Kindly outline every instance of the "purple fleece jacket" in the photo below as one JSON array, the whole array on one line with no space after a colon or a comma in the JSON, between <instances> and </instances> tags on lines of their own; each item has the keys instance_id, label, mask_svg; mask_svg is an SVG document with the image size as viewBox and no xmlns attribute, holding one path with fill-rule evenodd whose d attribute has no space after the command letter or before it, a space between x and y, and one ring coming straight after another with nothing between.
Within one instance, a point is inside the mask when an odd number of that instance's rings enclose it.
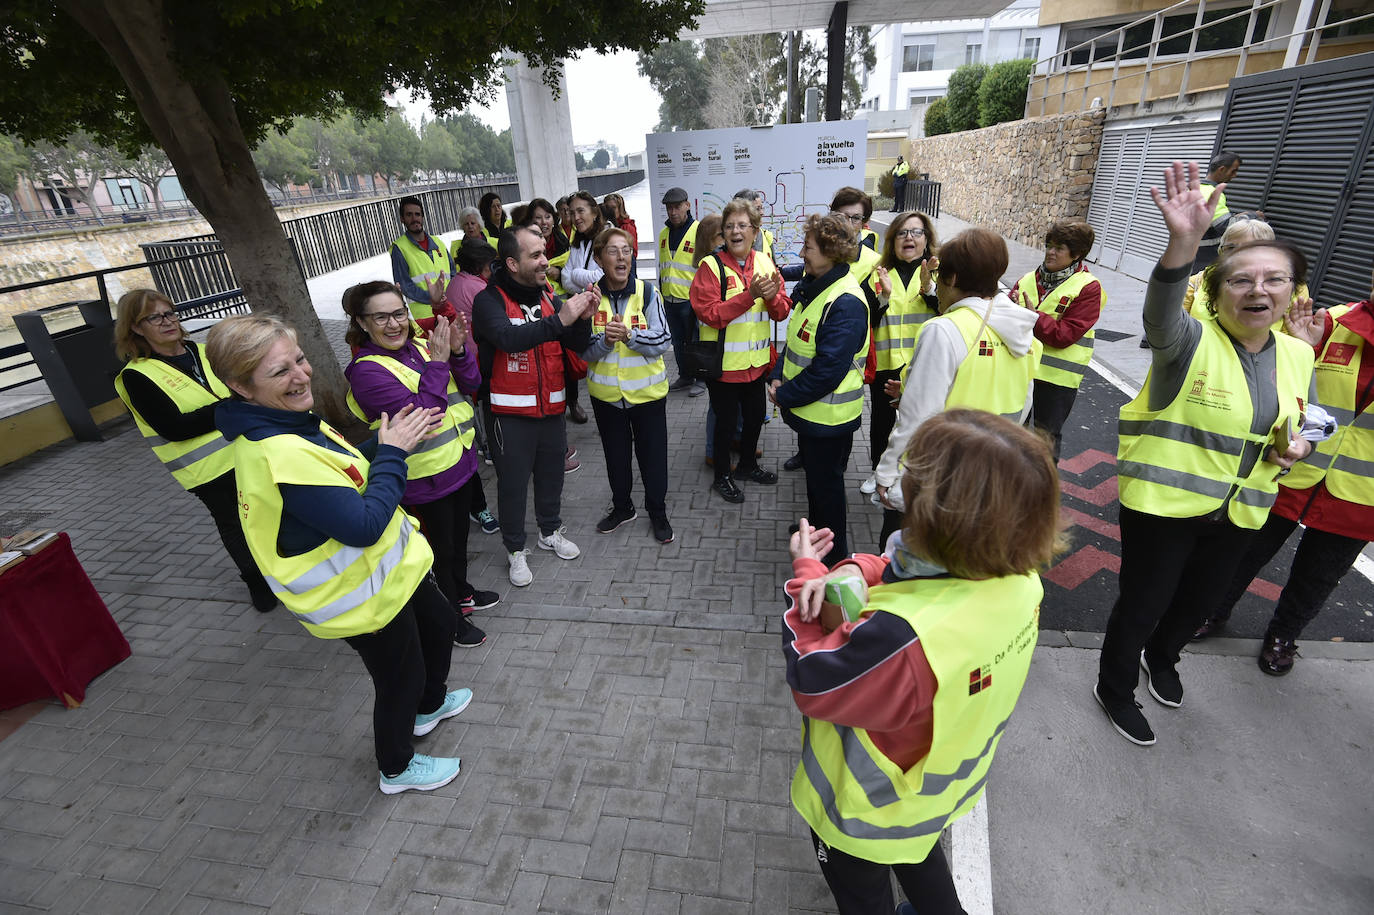
<instances>
[{"instance_id":1,"label":"purple fleece jacket","mask_svg":"<svg viewBox=\"0 0 1374 915\"><path fill-rule=\"evenodd\" d=\"M400 351L386 350L369 340L362 345L345 371L354 397L372 421L385 412L390 416L412 402L419 408L447 408L447 387L450 371L460 391L471 396L478 388L481 382L474 344L469 340L462 354L453 356L446 365L422 359L418 350L410 340ZM428 503L454 492L468 481L478 468L475 451L468 448L454 465L434 475L407 481L402 503L411 505ZM372 361L359 361L361 357L376 355L395 358L422 375L418 393L411 393L390 370Z\"/></svg>"}]
</instances>

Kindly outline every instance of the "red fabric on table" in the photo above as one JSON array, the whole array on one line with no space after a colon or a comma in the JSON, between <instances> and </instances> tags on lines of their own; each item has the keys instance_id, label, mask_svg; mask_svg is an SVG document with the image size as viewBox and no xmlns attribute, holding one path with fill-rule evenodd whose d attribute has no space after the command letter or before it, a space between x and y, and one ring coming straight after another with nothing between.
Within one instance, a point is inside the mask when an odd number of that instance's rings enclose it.
<instances>
[{"instance_id":1,"label":"red fabric on table","mask_svg":"<svg viewBox=\"0 0 1374 915\"><path fill-rule=\"evenodd\" d=\"M64 533L42 550L0 573L0 708L9 708L38 699L57 696L70 708L83 702L86 687L93 678L131 656L131 648L74 554L68 535Z\"/></svg>"}]
</instances>

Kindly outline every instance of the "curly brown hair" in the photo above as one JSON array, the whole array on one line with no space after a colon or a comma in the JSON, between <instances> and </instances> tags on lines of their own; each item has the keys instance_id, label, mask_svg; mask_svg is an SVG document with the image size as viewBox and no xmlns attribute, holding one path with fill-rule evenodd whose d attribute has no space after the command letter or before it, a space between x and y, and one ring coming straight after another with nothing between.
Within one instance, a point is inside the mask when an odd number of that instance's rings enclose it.
<instances>
[{"instance_id":1,"label":"curly brown hair","mask_svg":"<svg viewBox=\"0 0 1374 915\"><path fill-rule=\"evenodd\" d=\"M832 198L831 209L836 210L841 207L857 203L861 205L863 218L865 224L872 218L873 206L872 198L860 189L852 186L847 186L839 189Z\"/></svg>"},{"instance_id":2,"label":"curly brown hair","mask_svg":"<svg viewBox=\"0 0 1374 915\"><path fill-rule=\"evenodd\" d=\"M837 213L813 214L807 218L804 229L806 237L812 239L821 255L838 264L852 262L857 258L859 245L847 218Z\"/></svg>"}]
</instances>

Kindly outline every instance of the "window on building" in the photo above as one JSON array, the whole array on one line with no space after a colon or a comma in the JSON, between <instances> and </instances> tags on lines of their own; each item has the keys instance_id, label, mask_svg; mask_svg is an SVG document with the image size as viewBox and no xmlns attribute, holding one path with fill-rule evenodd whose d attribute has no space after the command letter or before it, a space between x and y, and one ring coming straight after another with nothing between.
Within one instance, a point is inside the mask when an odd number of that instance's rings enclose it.
<instances>
[{"instance_id":1,"label":"window on building","mask_svg":"<svg viewBox=\"0 0 1374 915\"><path fill-rule=\"evenodd\" d=\"M980 63L982 59L982 44L966 44L965 51L964 64L973 64Z\"/></svg>"},{"instance_id":2,"label":"window on building","mask_svg":"<svg viewBox=\"0 0 1374 915\"><path fill-rule=\"evenodd\" d=\"M903 72L929 71L933 69L933 65L935 53L935 40L933 36L921 36L914 39L908 39L903 52Z\"/></svg>"},{"instance_id":3,"label":"window on building","mask_svg":"<svg viewBox=\"0 0 1374 915\"><path fill-rule=\"evenodd\" d=\"M1119 38L1123 61L1149 58L1155 23L1150 19L1125 29L1124 34L1107 36L1127 23L1104 24L1064 30L1062 47L1068 49L1096 38L1102 38L1093 48L1093 61L1104 60L1115 56ZM1240 16L1208 26L1245 8L1240 6L1217 8L1209 6L1203 13L1203 27L1197 31L1196 52L1218 51L1239 48L1244 42L1249 16ZM1163 17L1156 56L1185 55L1189 52L1196 12ZM1252 40L1259 41L1267 35L1273 7L1266 7L1256 13ZM1069 64L1088 63L1089 47L1083 47L1069 52Z\"/></svg>"},{"instance_id":4,"label":"window on building","mask_svg":"<svg viewBox=\"0 0 1374 915\"><path fill-rule=\"evenodd\" d=\"M1374 34L1374 18L1368 18L1353 23L1345 21L1371 12L1367 0L1331 0L1326 19L1328 26L1321 31L1321 40L1325 41L1343 38L1352 38Z\"/></svg>"},{"instance_id":5,"label":"window on building","mask_svg":"<svg viewBox=\"0 0 1374 915\"><path fill-rule=\"evenodd\" d=\"M1017 58L1020 47L1021 29L1003 29L990 32L989 36L990 46L987 58L988 63L997 63Z\"/></svg>"},{"instance_id":6,"label":"window on building","mask_svg":"<svg viewBox=\"0 0 1374 915\"><path fill-rule=\"evenodd\" d=\"M932 94L926 94L910 93L908 100L908 108L914 108L918 106L930 103L944 97L944 92Z\"/></svg>"},{"instance_id":7,"label":"window on building","mask_svg":"<svg viewBox=\"0 0 1374 915\"><path fill-rule=\"evenodd\" d=\"M1040 45L1041 39L1038 37L1026 37L1024 40L1021 57L1036 60L1040 59Z\"/></svg>"}]
</instances>

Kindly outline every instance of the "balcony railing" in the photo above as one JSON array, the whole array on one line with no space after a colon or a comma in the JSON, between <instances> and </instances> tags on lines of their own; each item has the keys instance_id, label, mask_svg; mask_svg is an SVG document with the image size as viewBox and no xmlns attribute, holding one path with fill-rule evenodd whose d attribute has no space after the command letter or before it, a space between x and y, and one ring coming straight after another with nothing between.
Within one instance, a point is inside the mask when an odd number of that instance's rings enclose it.
<instances>
[{"instance_id":1,"label":"balcony railing","mask_svg":"<svg viewBox=\"0 0 1374 915\"><path fill-rule=\"evenodd\" d=\"M1088 109L1097 98L1105 101L1105 107L1146 102L1176 93L1158 91L1163 75L1178 70L1179 87L1175 96L1182 102L1190 93L1222 87L1212 83L1197 85L1192 73L1199 63L1213 59L1236 57L1235 78L1245 75L1250 56L1257 52L1284 53L1283 67L1296 66L1306 43L1305 63L1315 62L1325 29L1374 20L1374 11L1328 22L1330 0L1320 0L1314 25L1284 34L1264 35L1281 6L1292 6L1292 0L1252 0L1251 5L1214 19L1205 19L1208 7L1206 0L1181 0L1175 4L1037 61L1033 73L1025 111L1027 117L1070 110L1073 95L1079 95L1078 109ZM1224 24L1245 21L1244 38L1237 46L1199 51L1199 34ZM1166 19L1188 12L1194 12L1193 28L1164 34ZM1147 24L1152 36L1146 41L1124 46L1129 32ZM1302 0L1296 15L1299 24L1312 18L1314 0ZM1187 53L1160 50L1161 43L1173 46L1187 38ZM1139 92L1121 84L1139 82ZM1086 52L1085 62L1071 62ZM1157 91L1151 91L1152 80Z\"/></svg>"}]
</instances>

